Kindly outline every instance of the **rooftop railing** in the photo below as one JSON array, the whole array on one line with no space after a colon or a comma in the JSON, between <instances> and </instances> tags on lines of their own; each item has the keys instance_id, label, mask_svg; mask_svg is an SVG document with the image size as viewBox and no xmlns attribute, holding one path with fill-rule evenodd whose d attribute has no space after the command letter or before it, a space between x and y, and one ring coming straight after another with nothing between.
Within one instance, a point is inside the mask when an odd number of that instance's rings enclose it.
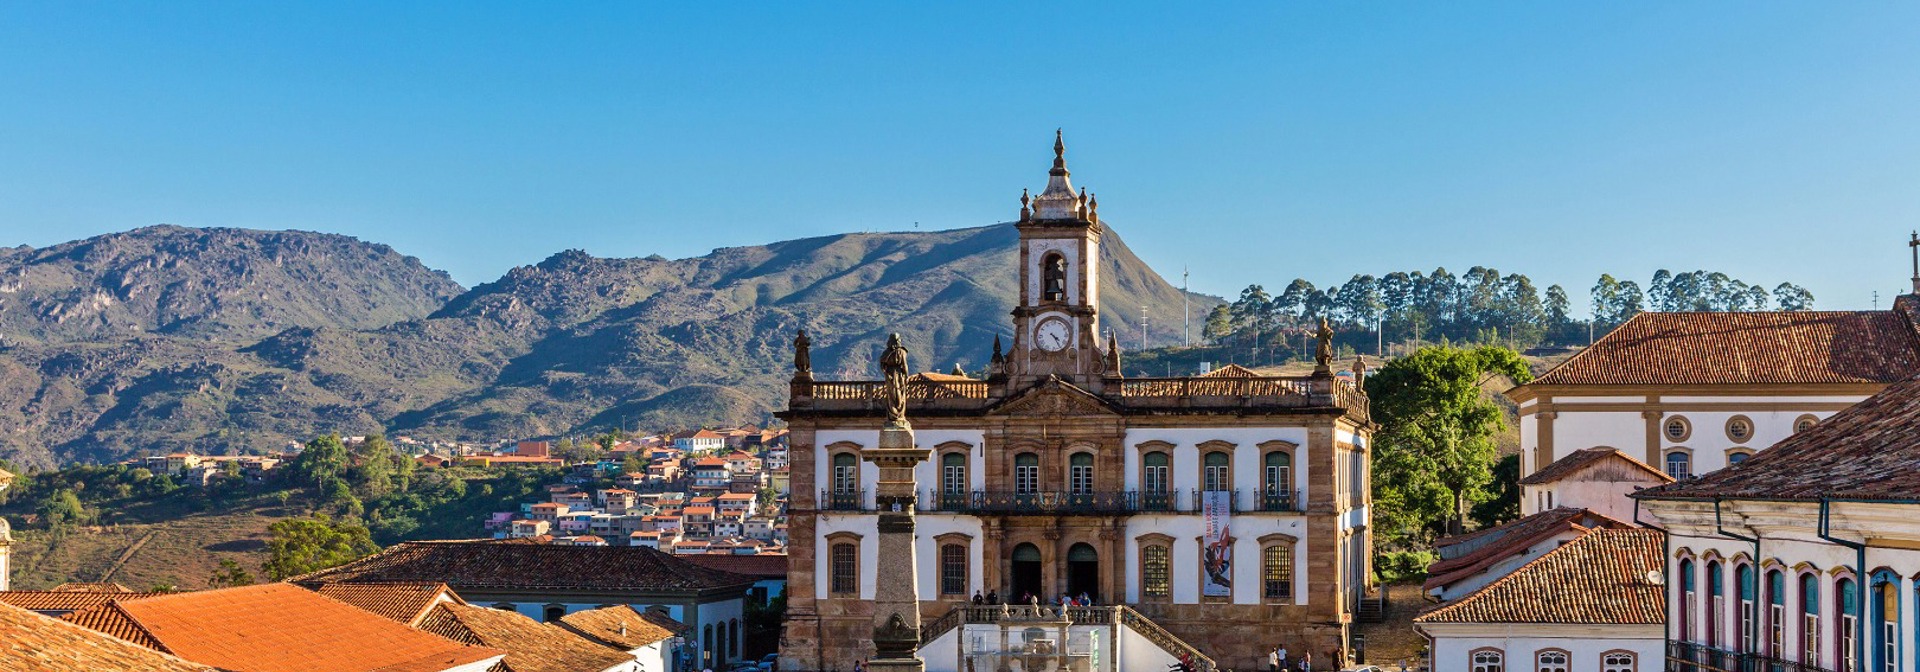
<instances>
[{"instance_id":1,"label":"rooftop railing","mask_svg":"<svg viewBox=\"0 0 1920 672\"><path fill-rule=\"evenodd\" d=\"M1697 643L1668 640L1666 644L1667 663L1665 669L1671 672L1833 672L1828 668L1759 654L1735 652L1711 647Z\"/></svg>"}]
</instances>

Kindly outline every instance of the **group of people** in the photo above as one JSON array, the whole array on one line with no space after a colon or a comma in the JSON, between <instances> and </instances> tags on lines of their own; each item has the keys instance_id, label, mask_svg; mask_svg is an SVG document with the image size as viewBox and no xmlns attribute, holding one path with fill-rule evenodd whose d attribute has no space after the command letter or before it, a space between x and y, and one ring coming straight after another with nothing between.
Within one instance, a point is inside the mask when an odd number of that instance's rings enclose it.
<instances>
[{"instance_id":1,"label":"group of people","mask_svg":"<svg viewBox=\"0 0 1920 672\"><path fill-rule=\"evenodd\" d=\"M1269 670L1276 672L1313 672L1315 663L1311 652L1301 652L1297 658L1291 656L1289 651L1285 645L1280 645L1268 653ZM1338 670L1344 656L1337 650L1330 650L1321 660L1328 665L1320 669L1331 671Z\"/></svg>"},{"instance_id":2,"label":"group of people","mask_svg":"<svg viewBox=\"0 0 1920 672\"><path fill-rule=\"evenodd\" d=\"M1064 607L1084 607L1095 606L1095 602L1088 593L1082 592L1078 597L1063 595L1055 602L1049 603ZM999 605L1003 602L997 591L990 591L983 596L977 589L970 599L973 605ZM1013 603L1023 605L1038 605L1040 601L1038 596L1030 593L1023 593L1019 600Z\"/></svg>"}]
</instances>

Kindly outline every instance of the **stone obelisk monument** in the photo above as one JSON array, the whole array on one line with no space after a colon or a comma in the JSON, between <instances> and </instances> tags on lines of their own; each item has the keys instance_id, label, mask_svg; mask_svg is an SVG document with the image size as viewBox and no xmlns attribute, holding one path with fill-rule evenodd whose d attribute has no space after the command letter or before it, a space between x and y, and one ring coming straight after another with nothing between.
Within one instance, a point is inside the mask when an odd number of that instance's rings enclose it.
<instances>
[{"instance_id":1,"label":"stone obelisk monument","mask_svg":"<svg viewBox=\"0 0 1920 672\"><path fill-rule=\"evenodd\" d=\"M929 452L916 446L912 428L906 417L907 397L907 353L897 333L891 335L881 363L885 379L884 394L887 405L887 419L881 431L877 449L862 451L865 459L877 465L876 504L879 509L873 639L877 656L866 665L871 672L924 672L924 661L917 656L921 624L914 538L916 484L913 473L915 466L929 458Z\"/></svg>"}]
</instances>

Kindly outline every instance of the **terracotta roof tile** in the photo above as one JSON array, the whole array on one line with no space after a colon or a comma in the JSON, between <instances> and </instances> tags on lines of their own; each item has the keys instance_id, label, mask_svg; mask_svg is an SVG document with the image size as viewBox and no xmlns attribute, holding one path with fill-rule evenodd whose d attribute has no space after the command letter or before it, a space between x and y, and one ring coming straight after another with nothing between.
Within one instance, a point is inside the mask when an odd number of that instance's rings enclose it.
<instances>
[{"instance_id":1,"label":"terracotta roof tile","mask_svg":"<svg viewBox=\"0 0 1920 672\"><path fill-rule=\"evenodd\" d=\"M436 582L389 582L385 583L329 583L316 586L315 591L326 597L343 602L387 619L412 626L435 605L444 602L464 603L447 585Z\"/></svg>"},{"instance_id":2,"label":"terracotta roof tile","mask_svg":"<svg viewBox=\"0 0 1920 672\"><path fill-rule=\"evenodd\" d=\"M1672 482L1672 478L1663 472L1630 455L1615 448L1602 446L1584 449L1575 452L1552 463L1520 480L1519 485L1541 485L1555 482L1579 472L1590 466L1609 459L1621 460L1655 477L1662 482Z\"/></svg>"},{"instance_id":3,"label":"terracotta roof tile","mask_svg":"<svg viewBox=\"0 0 1920 672\"><path fill-rule=\"evenodd\" d=\"M0 591L0 602L35 612L68 612L84 610L116 599L129 600L163 595L167 593L104 592L92 592L68 590L50 590L46 591Z\"/></svg>"},{"instance_id":4,"label":"terracotta roof tile","mask_svg":"<svg viewBox=\"0 0 1920 672\"><path fill-rule=\"evenodd\" d=\"M230 670L253 672L422 672L445 669L502 656L503 652L488 648L463 646L413 629L290 584L278 583L162 596L127 602L111 602L169 651L188 660Z\"/></svg>"},{"instance_id":5,"label":"terracotta roof tile","mask_svg":"<svg viewBox=\"0 0 1920 672\"><path fill-rule=\"evenodd\" d=\"M788 572L787 555L729 555L698 555L685 557L688 562L710 568L762 579L786 579Z\"/></svg>"},{"instance_id":6,"label":"terracotta roof tile","mask_svg":"<svg viewBox=\"0 0 1920 672\"><path fill-rule=\"evenodd\" d=\"M1455 601L1437 607L1414 619L1418 623L1660 624L1665 622L1664 587L1647 580L1648 572L1662 569L1663 534L1656 530L1637 528L1620 530L1604 529L1592 531L1547 553L1486 586Z\"/></svg>"},{"instance_id":7,"label":"terracotta roof tile","mask_svg":"<svg viewBox=\"0 0 1920 672\"><path fill-rule=\"evenodd\" d=\"M62 615L60 619L151 649L165 651L166 649L143 628L113 602Z\"/></svg>"},{"instance_id":8,"label":"terracotta roof tile","mask_svg":"<svg viewBox=\"0 0 1920 672\"><path fill-rule=\"evenodd\" d=\"M1568 532L1582 533L1598 527L1628 528L1632 525L1583 508L1561 507L1517 519L1489 529L1437 541L1434 547L1441 548L1485 539L1485 544L1454 558L1438 561L1428 568L1429 577L1423 584L1423 589L1431 590L1482 573L1500 561L1524 553L1537 544Z\"/></svg>"},{"instance_id":9,"label":"terracotta roof tile","mask_svg":"<svg viewBox=\"0 0 1920 672\"><path fill-rule=\"evenodd\" d=\"M1905 379L1920 370L1920 340L1904 315L1896 311L1806 312L1640 313L1578 354L1523 387L1558 385L1683 385L1821 383L1888 383Z\"/></svg>"},{"instance_id":10,"label":"terracotta roof tile","mask_svg":"<svg viewBox=\"0 0 1920 672\"><path fill-rule=\"evenodd\" d=\"M56 586L50 590L57 591L90 592L123 593L133 593L140 592L118 583L112 582L100 583L68 582Z\"/></svg>"},{"instance_id":11,"label":"terracotta roof tile","mask_svg":"<svg viewBox=\"0 0 1920 672\"><path fill-rule=\"evenodd\" d=\"M420 625L421 629L457 641L473 643L508 651L504 661L507 672L597 672L635 659L625 652L554 625L541 623L513 611L469 605L441 604Z\"/></svg>"},{"instance_id":12,"label":"terracotta roof tile","mask_svg":"<svg viewBox=\"0 0 1920 672\"><path fill-rule=\"evenodd\" d=\"M1198 376L1204 378L1254 378L1261 377L1257 373L1245 367L1235 364L1228 364Z\"/></svg>"},{"instance_id":13,"label":"terracotta roof tile","mask_svg":"<svg viewBox=\"0 0 1920 672\"><path fill-rule=\"evenodd\" d=\"M1652 499L1733 498L1816 500L1821 498L1902 499L1920 495L1920 435L1912 430L1920 420L1920 381L1910 380L1896 384L1759 453L1740 464L1695 478L1636 492L1635 497Z\"/></svg>"},{"instance_id":14,"label":"terracotta roof tile","mask_svg":"<svg viewBox=\"0 0 1920 672\"><path fill-rule=\"evenodd\" d=\"M642 547L565 546L528 543L500 543L489 540L470 541L424 541L399 543L377 554L342 566L294 578L297 583L421 581L442 581L457 591L475 588L517 588L672 591L738 587L743 589L754 582L753 578L703 567L653 549Z\"/></svg>"},{"instance_id":15,"label":"terracotta roof tile","mask_svg":"<svg viewBox=\"0 0 1920 672\"><path fill-rule=\"evenodd\" d=\"M214 668L190 662L71 623L65 622L0 603L0 668L12 672L97 672L109 670L137 670L143 672L212 672Z\"/></svg>"},{"instance_id":16,"label":"terracotta roof tile","mask_svg":"<svg viewBox=\"0 0 1920 672\"><path fill-rule=\"evenodd\" d=\"M627 604L608 607L574 612L561 618L558 625L575 633L621 650L633 650L672 637L675 633L649 620Z\"/></svg>"}]
</instances>

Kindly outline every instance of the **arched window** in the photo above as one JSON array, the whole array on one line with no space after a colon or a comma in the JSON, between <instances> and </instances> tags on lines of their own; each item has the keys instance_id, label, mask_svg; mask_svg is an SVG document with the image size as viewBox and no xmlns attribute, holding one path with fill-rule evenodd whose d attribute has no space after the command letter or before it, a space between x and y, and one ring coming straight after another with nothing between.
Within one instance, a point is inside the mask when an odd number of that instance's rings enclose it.
<instances>
[{"instance_id":1,"label":"arched window","mask_svg":"<svg viewBox=\"0 0 1920 672\"><path fill-rule=\"evenodd\" d=\"M942 545L940 550L939 577L940 592L944 595L955 596L963 596L967 593L969 552L967 546L955 543Z\"/></svg>"},{"instance_id":2,"label":"arched window","mask_svg":"<svg viewBox=\"0 0 1920 672\"><path fill-rule=\"evenodd\" d=\"M1569 655L1567 651L1556 649L1547 649L1536 652L1536 672L1569 672Z\"/></svg>"},{"instance_id":3,"label":"arched window","mask_svg":"<svg viewBox=\"0 0 1920 672\"><path fill-rule=\"evenodd\" d=\"M1724 579L1721 563L1716 560L1710 560L1707 565L1707 576L1709 599L1706 624L1707 628L1707 643L1711 646L1723 646L1725 641L1722 625L1725 611L1725 594Z\"/></svg>"},{"instance_id":4,"label":"arched window","mask_svg":"<svg viewBox=\"0 0 1920 672\"><path fill-rule=\"evenodd\" d=\"M1021 453L1016 455L1014 464L1015 488L1017 494L1033 494L1038 492L1039 456L1033 453Z\"/></svg>"},{"instance_id":5,"label":"arched window","mask_svg":"<svg viewBox=\"0 0 1920 672\"><path fill-rule=\"evenodd\" d=\"M714 628L713 624L706 624L703 628L703 635L701 639L701 646L704 663L710 664L713 662L714 644Z\"/></svg>"},{"instance_id":6,"label":"arched window","mask_svg":"<svg viewBox=\"0 0 1920 672\"><path fill-rule=\"evenodd\" d=\"M1842 578L1835 581L1835 598L1837 604L1835 626L1835 637L1840 663L1840 672L1855 672L1859 669L1858 664L1856 630L1858 626L1859 607L1859 596L1856 589L1856 582L1850 578Z\"/></svg>"},{"instance_id":7,"label":"arched window","mask_svg":"<svg viewBox=\"0 0 1920 672\"><path fill-rule=\"evenodd\" d=\"M1689 558L1682 558L1679 563L1680 610L1678 614L1681 641L1694 642L1694 614L1697 603L1693 560Z\"/></svg>"},{"instance_id":8,"label":"arched window","mask_svg":"<svg viewBox=\"0 0 1920 672\"><path fill-rule=\"evenodd\" d=\"M1803 608L1802 621L1803 619L1801 662L1810 666L1818 666L1821 642L1819 575L1813 572L1802 573L1799 582L1799 599Z\"/></svg>"},{"instance_id":9,"label":"arched window","mask_svg":"<svg viewBox=\"0 0 1920 672\"><path fill-rule=\"evenodd\" d=\"M967 470L967 455L956 452L950 452L943 455L941 459L941 493L947 495L963 495L969 490L969 484Z\"/></svg>"},{"instance_id":10,"label":"arched window","mask_svg":"<svg viewBox=\"0 0 1920 672\"><path fill-rule=\"evenodd\" d=\"M1066 289L1067 277L1067 263L1064 257L1057 253L1049 253L1043 258L1042 265L1043 291L1042 300L1053 302L1064 302L1067 297Z\"/></svg>"},{"instance_id":11,"label":"arched window","mask_svg":"<svg viewBox=\"0 0 1920 672\"><path fill-rule=\"evenodd\" d=\"M1756 589L1754 572L1751 564L1738 564L1736 568L1736 584L1735 588L1738 592L1738 620L1740 651L1746 653L1753 653L1757 652L1755 639L1757 635L1756 629L1757 621Z\"/></svg>"},{"instance_id":12,"label":"arched window","mask_svg":"<svg viewBox=\"0 0 1920 672\"><path fill-rule=\"evenodd\" d=\"M1232 485L1230 466L1231 460L1229 454L1223 451L1212 451L1206 453L1203 458L1203 489L1207 491L1219 491L1230 490Z\"/></svg>"},{"instance_id":13,"label":"arched window","mask_svg":"<svg viewBox=\"0 0 1920 672\"><path fill-rule=\"evenodd\" d=\"M1874 642L1874 669L1878 672L1898 672L1901 660L1899 579L1889 573L1883 572L1873 576L1873 586L1871 619Z\"/></svg>"},{"instance_id":14,"label":"arched window","mask_svg":"<svg viewBox=\"0 0 1920 672\"><path fill-rule=\"evenodd\" d=\"M1154 598L1166 598L1170 596L1170 548L1160 543L1142 547L1142 592L1145 597Z\"/></svg>"},{"instance_id":15,"label":"arched window","mask_svg":"<svg viewBox=\"0 0 1920 672\"><path fill-rule=\"evenodd\" d=\"M1634 653L1627 651L1616 651L1603 652L1601 659L1601 672L1637 672L1637 659Z\"/></svg>"},{"instance_id":16,"label":"arched window","mask_svg":"<svg viewBox=\"0 0 1920 672\"><path fill-rule=\"evenodd\" d=\"M858 488L858 459L854 454L843 452L834 455L832 459L833 469L833 490L834 494L846 495L855 493Z\"/></svg>"},{"instance_id":17,"label":"arched window","mask_svg":"<svg viewBox=\"0 0 1920 672\"><path fill-rule=\"evenodd\" d=\"M831 572L830 589L832 593L849 596L857 595L859 590L859 577L858 546L856 541L833 543L830 548L830 568Z\"/></svg>"},{"instance_id":18,"label":"arched window","mask_svg":"<svg viewBox=\"0 0 1920 672\"><path fill-rule=\"evenodd\" d=\"M727 650L729 658L737 658L739 655L740 624L738 619L730 619L727 628L728 635L727 640Z\"/></svg>"},{"instance_id":19,"label":"arched window","mask_svg":"<svg viewBox=\"0 0 1920 672\"><path fill-rule=\"evenodd\" d=\"M1291 454L1277 450L1266 453L1263 459L1262 482L1263 498L1268 505L1265 510L1284 510L1291 509L1293 491L1291 469Z\"/></svg>"},{"instance_id":20,"label":"arched window","mask_svg":"<svg viewBox=\"0 0 1920 672\"><path fill-rule=\"evenodd\" d=\"M1505 672L1503 652L1497 649L1479 649L1470 653L1471 672Z\"/></svg>"},{"instance_id":21,"label":"arched window","mask_svg":"<svg viewBox=\"0 0 1920 672\"><path fill-rule=\"evenodd\" d=\"M1727 461L1729 466L1738 465L1743 463L1752 457L1752 452L1742 448L1730 449L1727 454Z\"/></svg>"},{"instance_id":22,"label":"arched window","mask_svg":"<svg viewBox=\"0 0 1920 672\"><path fill-rule=\"evenodd\" d=\"M1689 453L1679 450L1675 450L1667 453L1665 458L1666 474L1677 480L1685 479L1691 477L1691 461Z\"/></svg>"},{"instance_id":23,"label":"arched window","mask_svg":"<svg viewBox=\"0 0 1920 672\"><path fill-rule=\"evenodd\" d=\"M1778 569L1773 569L1766 572L1767 629L1766 656L1781 657L1784 653L1785 626L1787 617L1785 596L1786 589L1784 572Z\"/></svg>"},{"instance_id":24,"label":"arched window","mask_svg":"<svg viewBox=\"0 0 1920 672\"><path fill-rule=\"evenodd\" d=\"M551 604L543 607L543 621L551 623L559 620L566 615L566 610L563 605Z\"/></svg>"},{"instance_id":25,"label":"arched window","mask_svg":"<svg viewBox=\"0 0 1920 672\"><path fill-rule=\"evenodd\" d=\"M1262 562L1263 596L1268 599L1279 600L1287 600L1293 596L1292 581L1294 569L1293 550L1291 542L1281 542L1268 545L1262 549Z\"/></svg>"},{"instance_id":26,"label":"arched window","mask_svg":"<svg viewBox=\"0 0 1920 672\"><path fill-rule=\"evenodd\" d=\"M1069 458L1069 492L1073 495L1091 495L1093 491L1093 481L1094 461L1092 453L1080 452L1072 454Z\"/></svg>"}]
</instances>

